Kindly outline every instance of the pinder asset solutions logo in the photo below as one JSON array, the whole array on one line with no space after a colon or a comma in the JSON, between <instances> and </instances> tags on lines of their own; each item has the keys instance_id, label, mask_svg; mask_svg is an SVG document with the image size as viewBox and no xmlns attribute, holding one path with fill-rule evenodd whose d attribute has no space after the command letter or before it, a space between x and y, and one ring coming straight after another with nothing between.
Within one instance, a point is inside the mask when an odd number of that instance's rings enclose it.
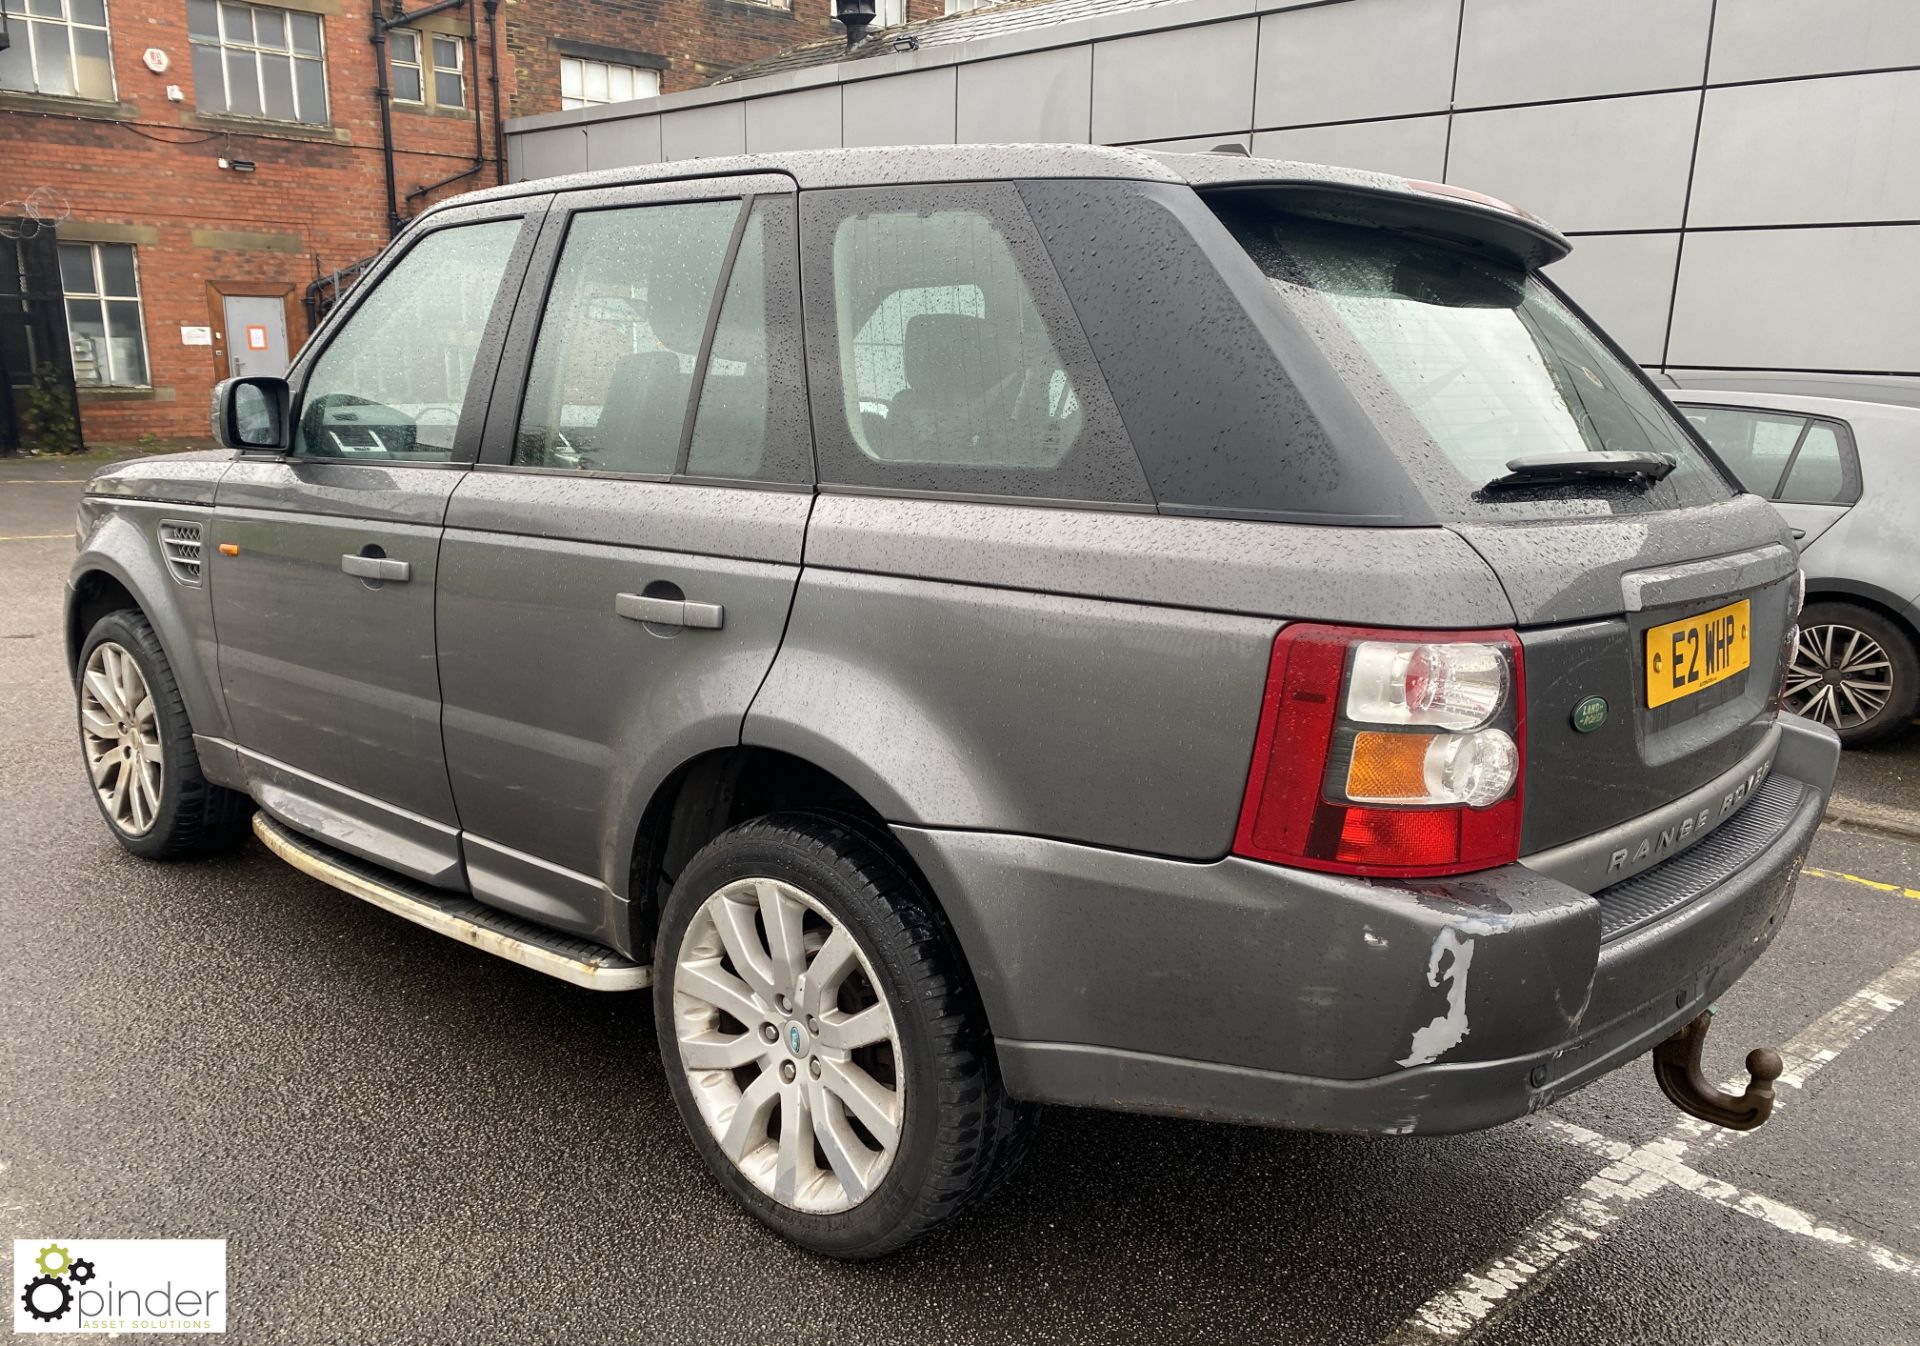
<instances>
[{"instance_id":1,"label":"pinder asset solutions logo","mask_svg":"<svg viewBox=\"0 0 1920 1346\"><path fill-rule=\"evenodd\" d=\"M14 1241L14 1277L18 1289L12 1323L16 1333L140 1332L217 1333L226 1331L226 1240L102 1240L32 1239Z\"/></svg>"}]
</instances>

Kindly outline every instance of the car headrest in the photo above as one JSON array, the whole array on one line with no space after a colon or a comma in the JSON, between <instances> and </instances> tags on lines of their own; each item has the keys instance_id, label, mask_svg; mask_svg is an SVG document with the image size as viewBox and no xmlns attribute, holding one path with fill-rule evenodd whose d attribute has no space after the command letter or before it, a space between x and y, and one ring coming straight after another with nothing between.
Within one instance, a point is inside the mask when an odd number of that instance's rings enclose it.
<instances>
[{"instance_id":1,"label":"car headrest","mask_svg":"<svg viewBox=\"0 0 1920 1346\"><path fill-rule=\"evenodd\" d=\"M946 314L920 314L909 317L903 332L902 359L907 385L919 391L954 386L980 387L996 377L1001 351L985 319L968 315Z\"/></svg>"},{"instance_id":2,"label":"car headrest","mask_svg":"<svg viewBox=\"0 0 1920 1346\"><path fill-rule=\"evenodd\" d=\"M710 263L692 257L668 255L659 260L649 278L647 293L647 319L655 337L670 350L693 354L698 350L713 296L715 277Z\"/></svg>"}]
</instances>

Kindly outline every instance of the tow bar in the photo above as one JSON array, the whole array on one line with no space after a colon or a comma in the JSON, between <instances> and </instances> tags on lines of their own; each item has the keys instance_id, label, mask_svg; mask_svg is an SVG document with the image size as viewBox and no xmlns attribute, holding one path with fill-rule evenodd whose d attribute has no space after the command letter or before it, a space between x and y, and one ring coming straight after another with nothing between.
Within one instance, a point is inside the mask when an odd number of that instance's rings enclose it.
<instances>
[{"instance_id":1,"label":"tow bar","mask_svg":"<svg viewBox=\"0 0 1920 1346\"><path fill-rule=\"evenodd\" d=\"M1769 1119L1775 1103L1773 1083L1783 1071L1783 1061L1777 1049L1760 1047L1748 1053L1745 1063L1750 1078L1743 1094L1728 1094L1706 1081L1701 1068L1702 1052L1714 1010L1710 1007L1653 1050L1653 1068L1656 1081L1667 1098L1680 1110L1692 1116L1726 1128L1743 1131L1756 1129Z\"/></svg>"}]
</instances>

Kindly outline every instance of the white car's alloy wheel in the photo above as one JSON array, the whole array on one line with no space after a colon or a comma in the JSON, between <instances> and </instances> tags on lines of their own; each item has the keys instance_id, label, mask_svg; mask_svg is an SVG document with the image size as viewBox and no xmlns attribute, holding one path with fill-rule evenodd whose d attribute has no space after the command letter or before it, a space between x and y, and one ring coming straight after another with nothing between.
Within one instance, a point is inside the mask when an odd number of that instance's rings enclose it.
<instances>
[{"instance_id":1,"label":"white car's alloy wheel","mask_svg":"<svg viewBox=\"0 0 1920 1346\"><path fill-rule=\"evenodd\" d=\"M135 659L127 649L111 640L95 645L85 665L80 689L81 723L90 780L109 819L127 836L142 836L152 828L160 808L164 754L155 700Z\"/></svg>"},{"instance_id":2,"label":"white car's alloy wheel","mask_svg":"<svg viewBox=\"0 0 1920 1346\"><path fill-rule=\"evenodd\" d=\"M1894 691L1893 664L1886 650L1864 630L1836 624L1806 626L1801 630L1784 689L1785 708L1839 730L1861 726L1881 713Z\"/></svg>"},{"instance_id":3,"label":"white car's alloy wheel","mask_svg":"<svg viewBox=\"0 0 1920 1346\"><path fill-rule=\"evenodd\" d=\"M878 978L846 926L800 888L773 878L751 876L728 883L705 900L688 925L673 968L674 1035L693 1101L723 1155L762 1192L787 1208L815 1216L854 1208L883 1182L899 1145L905 1122L899 1032Z\"/></svg>"}]
</instances>

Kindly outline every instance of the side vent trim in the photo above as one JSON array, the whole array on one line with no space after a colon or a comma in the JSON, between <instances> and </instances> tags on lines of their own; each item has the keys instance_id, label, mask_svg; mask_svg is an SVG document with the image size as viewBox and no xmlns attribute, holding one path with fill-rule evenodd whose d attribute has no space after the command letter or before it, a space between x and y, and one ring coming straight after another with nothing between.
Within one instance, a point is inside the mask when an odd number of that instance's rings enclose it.
<instances>
[{"instance_id":1,"label":"side vent trim","mask_svg":"<svg viewBox=\"0 0 1920 1346\"><path fill-rule=\"evenodd\" d=\"M202 524L198 522L174 520L161 520L158 526L158 535L167 568L176 582L189 587L200 587L202 580Z\"/></svg>"}]
</instances>

